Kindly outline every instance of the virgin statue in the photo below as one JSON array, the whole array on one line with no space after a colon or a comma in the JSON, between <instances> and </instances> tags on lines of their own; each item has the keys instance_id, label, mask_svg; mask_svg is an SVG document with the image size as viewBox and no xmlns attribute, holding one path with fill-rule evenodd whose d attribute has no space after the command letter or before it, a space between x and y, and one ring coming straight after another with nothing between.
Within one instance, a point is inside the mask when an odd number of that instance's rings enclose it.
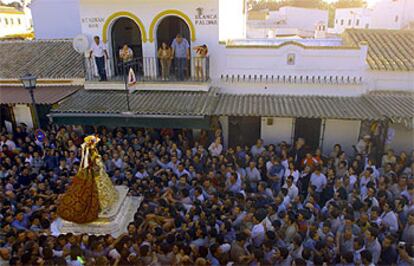
<instances>
[{"instance_id":1,"label":"virgin statue","mask_svg":"<svg viewBox=\"0 0 414 266\"><path fill-rule=\"evenodd\" d=\"M105 171L101 157L98 152L96 146L100 139L94 136L89 136L84 139L84 142L81 146L81 160L79 169L67 191L59 199L57 213L62 219L80 224L92 222L96 220L99 214L108 212L112 206L118 199L118 194L110 179Z\"/></svg>"}]
</instances>

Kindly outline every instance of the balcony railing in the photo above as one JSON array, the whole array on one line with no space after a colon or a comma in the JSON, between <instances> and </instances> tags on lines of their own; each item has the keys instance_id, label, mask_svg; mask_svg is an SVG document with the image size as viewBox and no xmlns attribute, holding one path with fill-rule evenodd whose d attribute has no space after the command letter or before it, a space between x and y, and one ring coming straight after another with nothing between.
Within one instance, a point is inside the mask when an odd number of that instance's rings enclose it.
<instances>
[{"instance_id":1,"label":"balcony railing","mask_svg":"<svg viewBox=\"0 0 414 266\"><path fill-rule=\"evenodd\" d=\"M115 63L110 59L105 61L106 74L109 81L123 81L128 82L128 76L132 68L137 82L144 82L148 81L153 82L206 82L210 80L209 71L209 58L192 57L190 60L184 59L180 62L177 58L164 60L154 57L146 57L142 58L135 58L127 62ZM99 77L96 65L95 60L86 58L85 62L86 80L99 80Z\"/></svg>"}]
</instances>

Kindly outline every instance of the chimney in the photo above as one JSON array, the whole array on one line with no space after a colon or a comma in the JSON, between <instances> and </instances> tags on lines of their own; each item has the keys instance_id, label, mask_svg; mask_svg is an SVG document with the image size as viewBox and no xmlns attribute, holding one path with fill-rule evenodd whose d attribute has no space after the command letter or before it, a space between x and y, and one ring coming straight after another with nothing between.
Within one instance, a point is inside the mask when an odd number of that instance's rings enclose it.
<instances>
[{"instance_id":1,"label":"chimney","mask_svg":"<svg viewBox=\"0 0 414 266\"><path fill-rule=\"evenodd\" d=\"M322 39L326 38L326 33L327 27L325 23L321 21L316 24L314 36L315 39Z\"/></svg>"}]
</instances>

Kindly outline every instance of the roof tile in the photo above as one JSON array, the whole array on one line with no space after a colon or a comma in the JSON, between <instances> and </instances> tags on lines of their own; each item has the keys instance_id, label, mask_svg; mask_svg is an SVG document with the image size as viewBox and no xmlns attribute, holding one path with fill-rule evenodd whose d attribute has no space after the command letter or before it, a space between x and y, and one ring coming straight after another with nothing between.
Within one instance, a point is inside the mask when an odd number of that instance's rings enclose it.
<instances>
[{"instance_id":1,"label":"roof tile","mask_svg":"<svg viewBox=\"0 0 414 266\"><path fill-rule=\"evenodd\" d=\"M414 71L414 30L384 30L362 29L347 29L344 34L344 40L347 45L358 45L359 42L363 41L367 42L369 47L368 52L367 62L372 70L397 71Z\"/></svg>"},{"instance_id":2,"label":"roof tile","mask_svg":"<svg viewBox=\"0 0 414 266\"><path fill-rule=\"evenodd\" d=\"M71 40L37 40L33 41L0 41L0 79L15 79L27 73L30 73L42 79L66 79L83 78L84 74L83 55L79 54L73 49Z\"/></svg>"}]
</instances>

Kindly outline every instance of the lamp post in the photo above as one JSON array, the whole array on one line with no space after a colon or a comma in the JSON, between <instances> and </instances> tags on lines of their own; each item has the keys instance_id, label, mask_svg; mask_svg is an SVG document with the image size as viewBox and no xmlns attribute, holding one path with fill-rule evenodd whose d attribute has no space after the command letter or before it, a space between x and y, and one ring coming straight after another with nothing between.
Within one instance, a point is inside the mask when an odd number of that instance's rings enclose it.
<instances>
[{"instance_id":1,"label":"lamp post","mask_svg":"<svg viewBox=\"0 0 414 266\"><path fill-rule=\"evenodd\" d=\"M28 90L30 94L32 102L32 106L34 110L35 115L35 119L38 126L39 126L40 122L37 111L36 106L36 104L34 96L34 90L36 87L36 85L37 77L29 73L21 77L21 81L24 87L24 88ZM34 128L35 127L35 123L33 123Z\"/></svg>"}]
</instances>

